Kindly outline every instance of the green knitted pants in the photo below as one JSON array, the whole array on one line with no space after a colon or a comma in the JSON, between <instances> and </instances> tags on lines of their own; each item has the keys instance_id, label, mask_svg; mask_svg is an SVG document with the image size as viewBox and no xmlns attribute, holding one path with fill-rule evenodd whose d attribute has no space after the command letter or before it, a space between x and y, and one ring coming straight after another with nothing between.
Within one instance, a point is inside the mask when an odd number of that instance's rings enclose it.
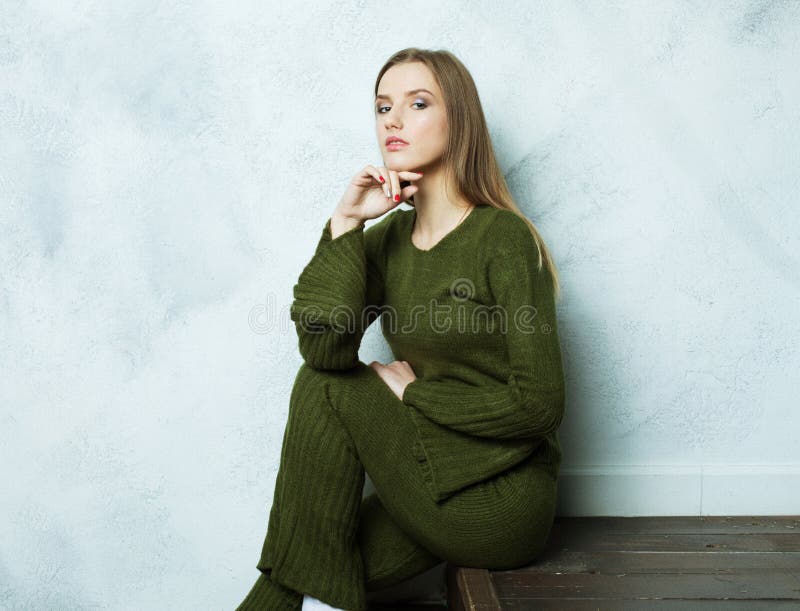
<instances>
[{"instance_id":1,"label":"green knitted pants","mask_svg":"<svg viewBox=\"0 0 800 611\"><path fill-rule=\"evenodd\" d=\"M269 521L258 569L262 573L236 611L300 610L304 592L339 609L366 611L366 592L391 586L421 573L445 560L463 566L496 568L522 566L532 561L543 549L555 515L556 481L537 465L525 462L489 480L466 488L438 504L427 491L412 450L415 429L404 405L372 368L361 362L355 368L343 371L318 371L303 363L294 382ZM362 499L366 471L377 491Z\"/></svg>"}]
</instances>

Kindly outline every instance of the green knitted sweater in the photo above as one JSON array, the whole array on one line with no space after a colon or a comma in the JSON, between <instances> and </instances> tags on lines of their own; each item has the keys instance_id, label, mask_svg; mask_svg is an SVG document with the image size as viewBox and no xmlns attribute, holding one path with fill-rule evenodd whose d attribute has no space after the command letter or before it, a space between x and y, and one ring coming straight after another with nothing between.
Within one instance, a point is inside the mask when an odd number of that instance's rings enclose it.
<instances>
[{"instance_id":1,"label":"green knitted sweater","mask_svg":"<svg viewBox=\"0 0 800 611\"><path fill-rule=\"evenodd\" d=\"M298 333L300 353L310 367L325 370L346 370L359 364L358 350L365 330L380 314L382 330L396 360L407 360L418 378L406 386L402 399L418 431L413 449L431 496L439 503L466 486L485 480L529 458L540 464L557 479L562 455L557 432L564 414L565 388L552 279L545 269L539 270L539 253L526 223L513 212L483 204L474 208L463 221L429 250L420 250L410 239L417 211L396 208L365 229L363 224L332 239L328 218L314 254L294 286L290 316Z\"/></svg>"}]
</instances>

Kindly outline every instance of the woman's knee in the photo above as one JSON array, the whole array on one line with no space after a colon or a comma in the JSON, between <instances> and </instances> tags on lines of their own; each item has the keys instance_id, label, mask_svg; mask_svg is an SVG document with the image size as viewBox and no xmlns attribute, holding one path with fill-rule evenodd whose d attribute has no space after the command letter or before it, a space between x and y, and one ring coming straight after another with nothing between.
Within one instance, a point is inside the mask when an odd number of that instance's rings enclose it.
<instances>
[{"instance_id":1,"label":"woman's knee","mask_svg":"<svg viewBox=\"0 0 800 611\"><path fill-rule=\"evenodd\" d=\"M365 372L368 367L359 361L359 366L345 370L322 370L313 368L305 362L302 363L297 373L292 390L291 399L293 403L301 402L324 403L337 412L347 403L346 398L353 397L359 393L359 387L363 385ZM308 401L311 396L315 397L313 401Z\"/></svg>"},{"instance_id":2,"label":"woman's knee","mask_svg":"<svg viewBox=\"0 0 800 611\"><path fill-rule=\"evenodd\" d=\"M322 387L329 383L334 382L348 378L350 370L326 370L316 369L312 367L307 363L303 362L298 371L294 383L294 387L304 389L314 385Z\"/></svg>"},{"instance_id":3,"label":"woman's knee","mask_svg":"<svg viewBox=\"0 0 800 611\"><path fill-rule=\"evenodd\" d=\"M312 368L307 363L303 362L298 370L291 390L290 399L290 411L295 412L299 409L304 411L308 409L315 410L328 403L328 383L329 377L326 372Z\"/></svg>"},{"instance_id":4,"label":"woman's knee","mask_svg":"<svg viewBox=\"0 0 800 611\"><path fill-rule=\"evenodd\" d=\"M349 380L356 376L364 374L365 370L370 368L364 363L358 360L357 366L347 369L317 369L310 366L307 362L303 361L299 369L296 377L296 381L309 382L327 380Z\"/></svg>"},{"instance_id":5,"label":"woman's knee","mask_svg":"<svg viewBox=\"0 0 800 611\"><path fill-rule=\"evenodd\" d=\"M337 410L347 403L359 404L364 401L372 400L379 393L383 390L377 383L382 382L375 371L360 360L354 367L344 370L319 370L311 368L307 363L302 364L295 384L306 385L316 385L325 388L325 392L332 406Z\"/></svg>"}]
</instances>

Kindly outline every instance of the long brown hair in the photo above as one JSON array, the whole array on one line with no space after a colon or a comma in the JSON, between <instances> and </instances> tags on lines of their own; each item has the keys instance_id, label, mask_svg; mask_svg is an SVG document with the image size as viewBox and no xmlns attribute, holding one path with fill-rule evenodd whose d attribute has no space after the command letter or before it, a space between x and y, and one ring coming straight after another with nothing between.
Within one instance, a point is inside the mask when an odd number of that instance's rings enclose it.
<instances>
[{"instance_id":1,"label":"long brown hair","mask_svg":"<svg viewBox=\"0 0 800 611\"><path fill-rule=\"evenodd\" d=\"M484 203L513 212L526 222L532 234L539 253L539 270L545 267L552 277L555 297L559 297L561 292L558 272L548 248L534 225L516 205L496 159L476 86L470 72L455 55L446 50L432 50L410 47L394 53L385 63L377 75L374 94L377 95L379 83L385 72L394 65L420 61L430 69L443 93L449 128L448 138L443 156L443 165L448 176L447 184L453 184L461 197L468 201Z\"/></svg>"}]
</instances>

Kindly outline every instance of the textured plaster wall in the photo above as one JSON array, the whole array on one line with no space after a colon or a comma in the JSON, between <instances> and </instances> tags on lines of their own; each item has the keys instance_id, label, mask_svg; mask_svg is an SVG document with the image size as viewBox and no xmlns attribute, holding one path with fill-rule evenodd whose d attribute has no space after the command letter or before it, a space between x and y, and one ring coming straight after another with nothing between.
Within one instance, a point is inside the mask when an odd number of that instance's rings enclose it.
<instances>
[{"instance_id":1,"label":"textured plaster wall","mask_svg":"<svg viewBox=\"0 0 800 611\"><path fill-rule=\"evenodd\" d=\"M689 485L668 496L704 510L694 493L708 465L716 465L737 481L766 468L773 486L747 498L747 510L767 512L798 469L799 416L797 396L800 244L798 216L800 2L710 2L318 2L307 4L248 2L6 2L0 4L0 462L0 607L10 609L233 609L253 582L274 486L292 379L301 361L288 315L293 285L350 175L366 163L379 163L370 99L374 75L391 52L409 45L450 49L462 58L476 79L500 163L520 205L541 230L556 257L564 289L560 321L568 384L568 414L560 433L565 452L563 512L602 507L659 512L662 479L688 469ZM652 495L637 497L630 478L604 477L627 467L653 470ZM362 359L391 360L375 325L362 345ZM737 513L745 501L723 487L715 497L718 509ZM596 488L580 486L584 470L591 469Z\"/></svg>"}]
</instances>

